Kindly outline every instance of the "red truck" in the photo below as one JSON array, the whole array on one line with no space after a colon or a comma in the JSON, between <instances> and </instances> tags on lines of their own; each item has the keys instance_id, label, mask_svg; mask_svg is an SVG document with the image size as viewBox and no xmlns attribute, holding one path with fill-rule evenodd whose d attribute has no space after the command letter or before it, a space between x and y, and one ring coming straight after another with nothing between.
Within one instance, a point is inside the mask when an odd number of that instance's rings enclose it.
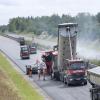
<instances>
[{"instance_id":1,"label":"red truck","mask_svg":"<svg viewBox=\"0 0 100 100\"><path fill-rule=\"evenodd\" d=\"M29 59L30 57L29 49L27 45L22 45L24 46L20 46L20 55L21 59L25 59L25 58Z\"/></svg>"},{"instance_id":2,"label":"red truck","mask_svg":"<svg viewBox=\"0 0 100 100\"><path fill-rule=\"evenodd\" d=\"M50 69L52 73L52 77L56 79L57 80L58 80L62 81L68 85L71 84L79 84L86 85L87 83L87 79L85 74L88 66L88 63L87 62L83 60L77 59L76 52L76 46L77 26L78 26L77 23L62 23L64 24L59 24L58 27L58 45L56 46L54 46L53 51L48 51L49 54L52 55L51 63L49 63L50 65ZM47 64L47 61L46 62Z\"/></svg>"}]
</instances>

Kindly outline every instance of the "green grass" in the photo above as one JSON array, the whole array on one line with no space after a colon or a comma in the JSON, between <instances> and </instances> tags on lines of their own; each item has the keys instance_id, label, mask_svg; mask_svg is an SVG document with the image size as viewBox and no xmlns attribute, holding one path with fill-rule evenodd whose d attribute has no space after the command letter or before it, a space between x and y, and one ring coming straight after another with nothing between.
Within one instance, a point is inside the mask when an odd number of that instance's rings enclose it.
<instances>
[{"instance_id":1,"label":"green grass","mask_svg":"<svg viewBox=\"0 0 100 100\"><path fill-rule=\"evenodd\" d=\"M20 96L18 94L17 90L12 82L2 69L0 67L0 100L22 100Z\"/></svg>"},{"instance_id":2,"label":"green grass","mask_svg":"<svg viewBox=\"0 0 100 100\"><path fill-rule=\"evenodd\" d=\"M0 54L0 67L6 74L10 79L14 85L18 92L18 93L22 99L23 100L43 100L44 99L30 84L21 76L22 75L18 73L11 65L4 56Z\"/></svg>"},{"instance_id":3,"label":"green grass","mask_svg":"<svg viewBox=\"0 0 100 100\"><path fill-rule=\"evenodd\" d=\"M94 59L92 60L90 60L90 62L96 65L100 66L100 60Z\"/></svg>"}]
</instances>

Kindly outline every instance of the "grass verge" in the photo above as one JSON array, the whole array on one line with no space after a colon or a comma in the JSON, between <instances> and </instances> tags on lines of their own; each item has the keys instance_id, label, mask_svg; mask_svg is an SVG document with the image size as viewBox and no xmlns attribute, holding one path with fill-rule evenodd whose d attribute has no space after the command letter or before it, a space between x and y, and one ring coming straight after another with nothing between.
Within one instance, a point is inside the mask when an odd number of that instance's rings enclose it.
<instances>
[{"instance_id":1,"label":"grass verge","mask_svg":"<svg viewBox=\"0 0 100 100\"><path fill-rule=\"evenodd\" d=\"M1 97L2 95L0 95L0 100L42 100L44 99L31 85L17 72L11 65L4 56L0 53L0 67L1 75L0 73L1 77L7 76L6 77L5 79L4 77L4 80L2 84L5 83L5 87L4 85L5 88L10 88L6 90L4 89L3 88L4 92L4 93L7 92L7 93L12 92L12 95L9 97L11 97L10 99L6 98L7 99L1 99ZM5 98L6 97L7 97L11 94L5 94ZM1 88L3 86L0 86L0 90ZM0 79L0 83L2 82ZM0 92L0 94L3 94L1 92ZM13 97L14 95L15 97L15 98ZM14 99L11 99L12 98Z\"/></svg>"},{"instance_id":2,"label":"grass verge","mask_svg":"<svg viewBox=\"0 0 100 100\"><path fill-rule=\"evenodd\" d=\"M100 66L100 60L94 59L92 60L90 60L90 62L96 65Z\"/></svg>"},{"instance_id":3,"label":"grass verge","mask_svg":"<svg viewBox=\"0 0 100 100\"><path fill-rule=\"evenodd\" d=\"M12 82L9 78L3 71L4 70L0 68L0 100L21 100L21 98L18 94L16 89L15 89L13 84L12 83Z\"/></svg>"}]
</instances>

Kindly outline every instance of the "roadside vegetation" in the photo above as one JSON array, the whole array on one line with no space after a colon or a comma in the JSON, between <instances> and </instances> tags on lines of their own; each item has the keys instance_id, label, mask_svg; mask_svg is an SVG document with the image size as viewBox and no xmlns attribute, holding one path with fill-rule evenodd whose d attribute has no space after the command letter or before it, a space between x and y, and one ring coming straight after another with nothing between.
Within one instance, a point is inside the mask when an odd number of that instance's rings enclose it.
<instances>
[{"instance_id":1,"label":"roadside vegetation","mask_svg":"<svg viewBox=\"0 0 100 100\"><path fill-rule=\"evenodd\" d=\"M0 67L0 100L21 100L21 97L19 96L17 91L15 87L14 86L14 85L7 75L5 73L3 70L2 68L1 70L1 64Z\"/></svg>"},{"instance_id":2,"label":"roadside vegetation","mask_svg":"<svg viewBox=\"0 0 100 100\"><path fill-rule=\"evenodd\" d=\"M96 65L100 66L100 60L94 59L95 60L91 60L90 62Z\"/></svg>"},{"instance_id":3,"label":"roadside vegetation","mask_svg":"<svg viewBox=\"0 0 100 100\"><path fill-rule=\"evenodd\" d=\"M44 99L31 85L17 72L11 65L4 56L0 53L0 100L44 100Z\"/></svg>"},{"instance_id":4,"label":"roadside vegetation","mask_svg":"<svg viewBox=\"0 0 100 100\"><path fill-rule=\"evenodd\" d=\"M64 14L62 14L62 16L57 15L59 14L54 14L50 16L44 16L38 17L40 16L35 17L31 16L25 17L18 17L9 19L9 21L8 25L4 25L0 26L0 31L3 32L10 32L17 33L30 34L30 33L32 34L39 35L44 32L48 33L50 35L57 36L57 33L58 29L57 31L58 24L65 23L78 23L79 27L78 28L78 33L77 33L79 38L84 40L85 38L85 42L87 40L96 40L100 41L100 33L99 35L100 31L100 12L95 15L91 15L90 13L86 13L82 12L84 13L79 13L75 16L68 15Z\"/></svg>"}]
</instances>

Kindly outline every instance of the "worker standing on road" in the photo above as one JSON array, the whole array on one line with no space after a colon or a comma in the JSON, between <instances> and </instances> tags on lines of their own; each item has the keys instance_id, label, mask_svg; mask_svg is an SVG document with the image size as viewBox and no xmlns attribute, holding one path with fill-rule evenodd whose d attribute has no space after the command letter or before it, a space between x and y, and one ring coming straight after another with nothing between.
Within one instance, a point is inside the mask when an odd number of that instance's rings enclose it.
<instances>
[{"instance_id":1,"label":"worker standing on road","mask_svg":"<svg viewBox=\"0 0 100 100\"><path fill-rule=\"evenodd\" d=\"M45 58L47 69L48 76L49 75L51 75L52 71L52 53L48 52L50 53L47 53Z\"/></svg>"},{"instance_id":2,"label":"worker standing on road","mask_svg":"<svg viewBox=\"0 0 100 100\"><path fill-rule=\"evenodd\" d=\"M38 80L40 80L41 73L41 69L39 65L38 67Z\"/></svg>"},{"instance_id":3,"label":"worker standing on road","mask_svg":"<svg viewBox=\"0 0 100 100\"><path fill-rule=\"evenodd\" d=\"M37 59L35 64L38 68L38 80L40 80L41 73L41 69L42 69L40 65L40 61Z\"/></svg>"},{"instance_id":4,"label":"worker standing on road","mask_svg":"<svg viewBox=\"0 0 100 100\"><path fill-rule=\"evenodd\" d=\"M41 61L40 66L41 69L42 67L43 79L44 80L45 80L46 70L47 68L45 62Z\"/></svg>"},{"instance_id":5,"label":"worker standing on road","mask_svg":"<svg viewBox=\"0 0 100 100\"><path fill-rule=\"evenodd\" d=\"M30 65L29 73L29 77L32 77L32 67Z\"/></svg>"}]
</instances>

